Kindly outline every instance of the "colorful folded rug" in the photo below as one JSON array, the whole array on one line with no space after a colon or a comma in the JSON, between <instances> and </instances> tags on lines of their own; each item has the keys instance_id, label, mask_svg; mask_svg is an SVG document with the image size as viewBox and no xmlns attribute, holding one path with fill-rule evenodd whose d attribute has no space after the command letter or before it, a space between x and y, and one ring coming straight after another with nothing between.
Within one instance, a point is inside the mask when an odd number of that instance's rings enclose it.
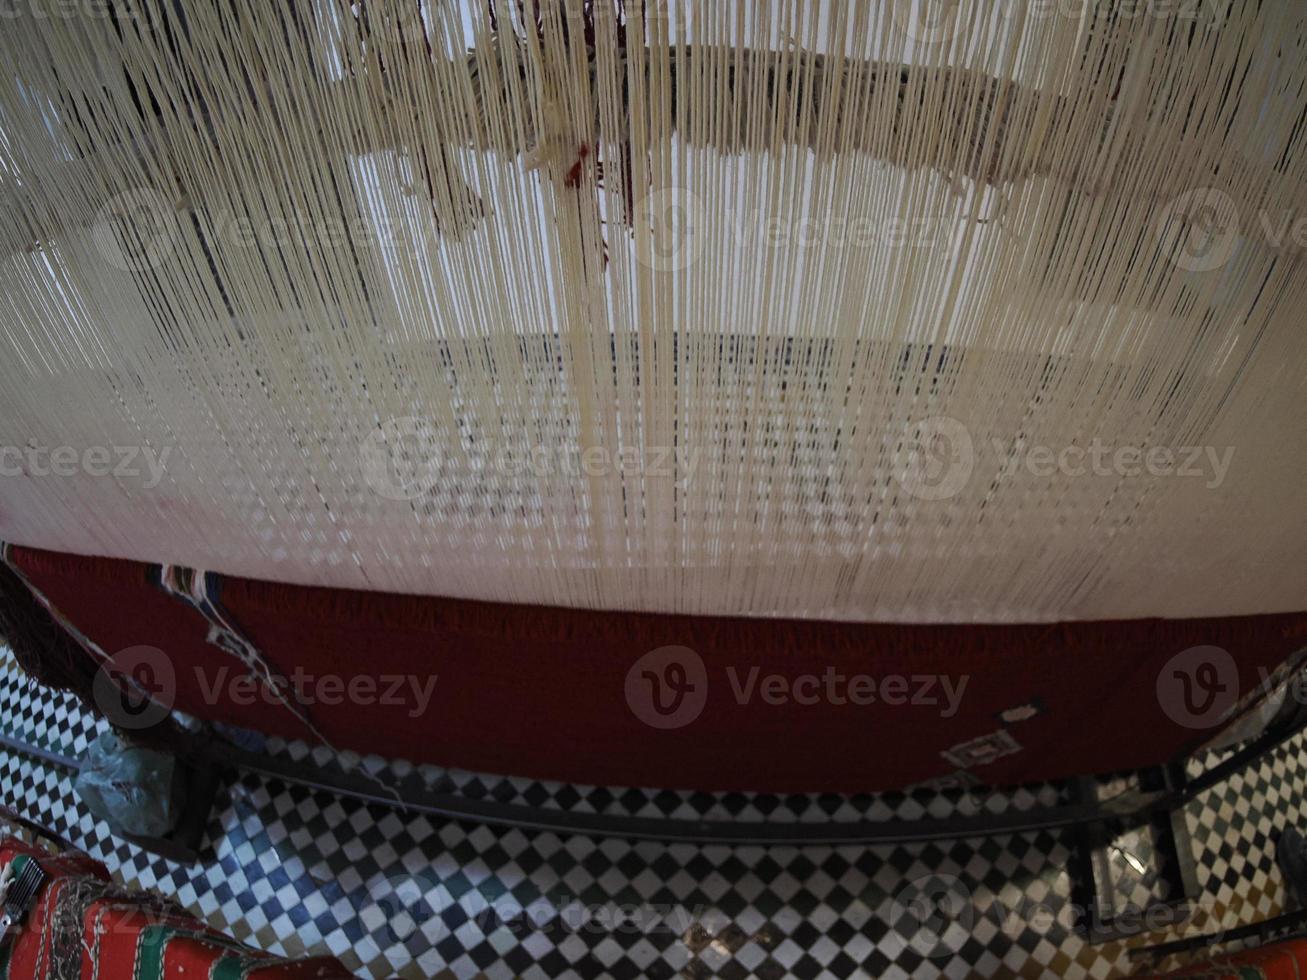
<instances>
[{"instance_id":1,"label":"colorful folded rug","mask_svg":"<svg viewBox=\"0 0 1307 980\"><path fill-rule=\"evenodd\" d=\"M25 861L37 860L47 877L29 917L0 950L0 980L165 980L194 980L201 977L223 980L345 980L352 977L334 958L323 957L291 961L250 949L208 927L172 903L148 893L130 892L113 884L104 865L78 852L54 855L10 837L0 842L0 866L13 860L17 874Z\"/></svg>"},{"instance_id":2,"label":"colorful folded rug","mask_svg":"<svg viewBox=\"0 0 1307 980\"><path fill-rule=\"evenodd\" d=\"M1258 948L1221 956L1154 978L1154 980L1233 980L1298 980L1307 975L1307 939L1298 938L1279 942Z\"/></svg>"}]
</instances>

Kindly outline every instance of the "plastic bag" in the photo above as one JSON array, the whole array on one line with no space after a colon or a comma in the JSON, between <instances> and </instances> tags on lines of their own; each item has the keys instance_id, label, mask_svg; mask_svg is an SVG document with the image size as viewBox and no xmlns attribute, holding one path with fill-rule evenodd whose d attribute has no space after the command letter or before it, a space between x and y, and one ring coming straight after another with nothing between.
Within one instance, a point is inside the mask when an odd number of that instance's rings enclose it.
<instances>
[{"instance_id":1,"label":"plastic bag","mask_svg":"<svg viewBox=\"0 0 1307 980\"><path fill-rule=\"evenodd\" d=\"M75 783L75 791L94 815L106 822L115 833L161 838L175 827L184 806L183 781L176 760L168 754L124 742L111 732L106 732L91 743Z\"/></svg>"}]
</instances>

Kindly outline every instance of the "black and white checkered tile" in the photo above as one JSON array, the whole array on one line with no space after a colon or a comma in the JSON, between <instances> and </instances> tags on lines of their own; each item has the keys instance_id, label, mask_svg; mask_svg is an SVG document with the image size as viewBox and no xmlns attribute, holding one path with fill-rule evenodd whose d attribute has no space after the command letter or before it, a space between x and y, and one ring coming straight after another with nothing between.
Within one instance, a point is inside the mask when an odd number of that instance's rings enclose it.
<instances>
[{"instance_id":1,"label":"black and white checkered tile","mask_svg":"<svg viewBox=\"0 0 1307 980\"><path fill-rule=\"evenodd\" d=\"M109 729L108 724L85 710L77 698L70 694L43 688L21 671L11 653L0 642L0 733L27 745L77 758L82 756L91 742L102 732Z\"/></svg>"},{"instance_id":2,"label":"black and white checkered tile","mask_svg":"<svg viewBox=\"0 0 1307 980\"><path fill-rule=\"evenodd\" d=\"M1131 972L1124 942L1089 945L1074 932L1067 841L1057 832L1041 832L906 846L713 846L635 841L480 825L411 814L232 772L210 821L201 864L179 866L115 838L79 804L68 771L42 764L22 753L0 753L0 800L51 827L105 863L126 883L157 889L236 938L276 953L331 952L362 977L778 978L1036 976L1104 978ZM1271 858L1273 831L1302 817L1307 749L1297 740L1245 774L1207 793L1187 814L1207 895L1203 911L1229 926L1277 912L1284 899ZM897 817L938 806L931 797L801 798L610 790L429 770L434 786L501 800L603 813L809 820ZM99 729L69 698L29 687L9 661L0 661L0 732L25 743L77 756ZM1121 840L1105 870L1123 903L1151 887L1147 840ZM298 745L274 745L271 749L330 766L357 763ZM920 894L932 894L951 915L923 920L911 913ZM1044 802L1057 788L1031 791Z\"/></svg>"},{"instance_id":3,"label":"black and white checkered tile","mask_svg":"<svg viewBox=\"0 0 1307 980\"><path fill-rule=\"evenodd\" d=\"M1188 808L1186 816L1197 853L1201 855L1197 870L1199 883L1210 898L1214 918L1229 925L1261 919L1285 909L1287 895L1274 859L1274 843L1281 831L1290 825L1307 832L1307 738L1300 736L1284 744L1247 769L1205 793L1199 803Z\"/></svg>"}]
</instances>

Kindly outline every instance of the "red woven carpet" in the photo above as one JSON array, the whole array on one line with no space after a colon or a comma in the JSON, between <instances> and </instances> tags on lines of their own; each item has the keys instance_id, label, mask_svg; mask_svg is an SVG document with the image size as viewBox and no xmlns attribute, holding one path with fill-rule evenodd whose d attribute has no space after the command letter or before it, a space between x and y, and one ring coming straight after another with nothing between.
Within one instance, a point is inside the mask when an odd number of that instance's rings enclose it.
<instances>
[{"instance_id":1,"label":"red woven carpet","mask_svg":"<svg viewBox=\"0 0 1307 980\"><path fill-rule=\"evenodd\" d=\"M145 645L163 651L167 664L145 671L161 697L192 714L278 734L311 737L298 716L249 682L237 649L244 643L294 685L302 715L339 747L490 772L603 784L784 791L853 791L894 788L940 779L996 785L1138 767L1168 761L1211 737L1228 708L1307 641L1307 614L1005 626L908 626L594 612L293 586L218 576L201 576L210 612L164 589L158 566L13 548L9 561L60 615L131 674ZM1220 648L1179 657L1192 647ZM645 656L667 645L684 649Z\"/></svg>"}]
</instances>

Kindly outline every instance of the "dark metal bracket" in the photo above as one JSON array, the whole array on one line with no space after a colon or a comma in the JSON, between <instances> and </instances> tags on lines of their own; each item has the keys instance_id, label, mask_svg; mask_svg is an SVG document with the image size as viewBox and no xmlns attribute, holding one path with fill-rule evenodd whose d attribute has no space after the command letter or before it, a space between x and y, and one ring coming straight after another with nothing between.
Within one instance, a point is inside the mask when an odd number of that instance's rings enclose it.
<instances>
[{"instance_id":1,"label":"dark metal bracket","mask_svg":"<svg viewBox=\"0 0 1307 980\"><path fill-rule=\"evenodd\" d=\"M905 820L827 822L823 823L713 821L617 816L532 807L433 791L416 776L386 784L361 772L311 769L290 760L248 752L216 739L196 739L189 758L198 767L231 768L319 791L325 791L382 806L452 819L584 835L681 842L768 845L823 844L841 845L925 842L1064 828L1081 828L1090 844L1112 829L1127 830L1159 818L1170 821L1171 815L1208 788L1249 765L1307 726L1307 708L1301 705L1219 764L1191 779L1177 780L1175 765L1141 771L1139 789L1099 802L1075 788L1068 803L994 813L983 806L983 797L963 792L948 794L959 803L968 798L976 800L973 813ZM0 735L0 746L76 772L80 764L75 759Z\"/></svg>"}]
</instances>

